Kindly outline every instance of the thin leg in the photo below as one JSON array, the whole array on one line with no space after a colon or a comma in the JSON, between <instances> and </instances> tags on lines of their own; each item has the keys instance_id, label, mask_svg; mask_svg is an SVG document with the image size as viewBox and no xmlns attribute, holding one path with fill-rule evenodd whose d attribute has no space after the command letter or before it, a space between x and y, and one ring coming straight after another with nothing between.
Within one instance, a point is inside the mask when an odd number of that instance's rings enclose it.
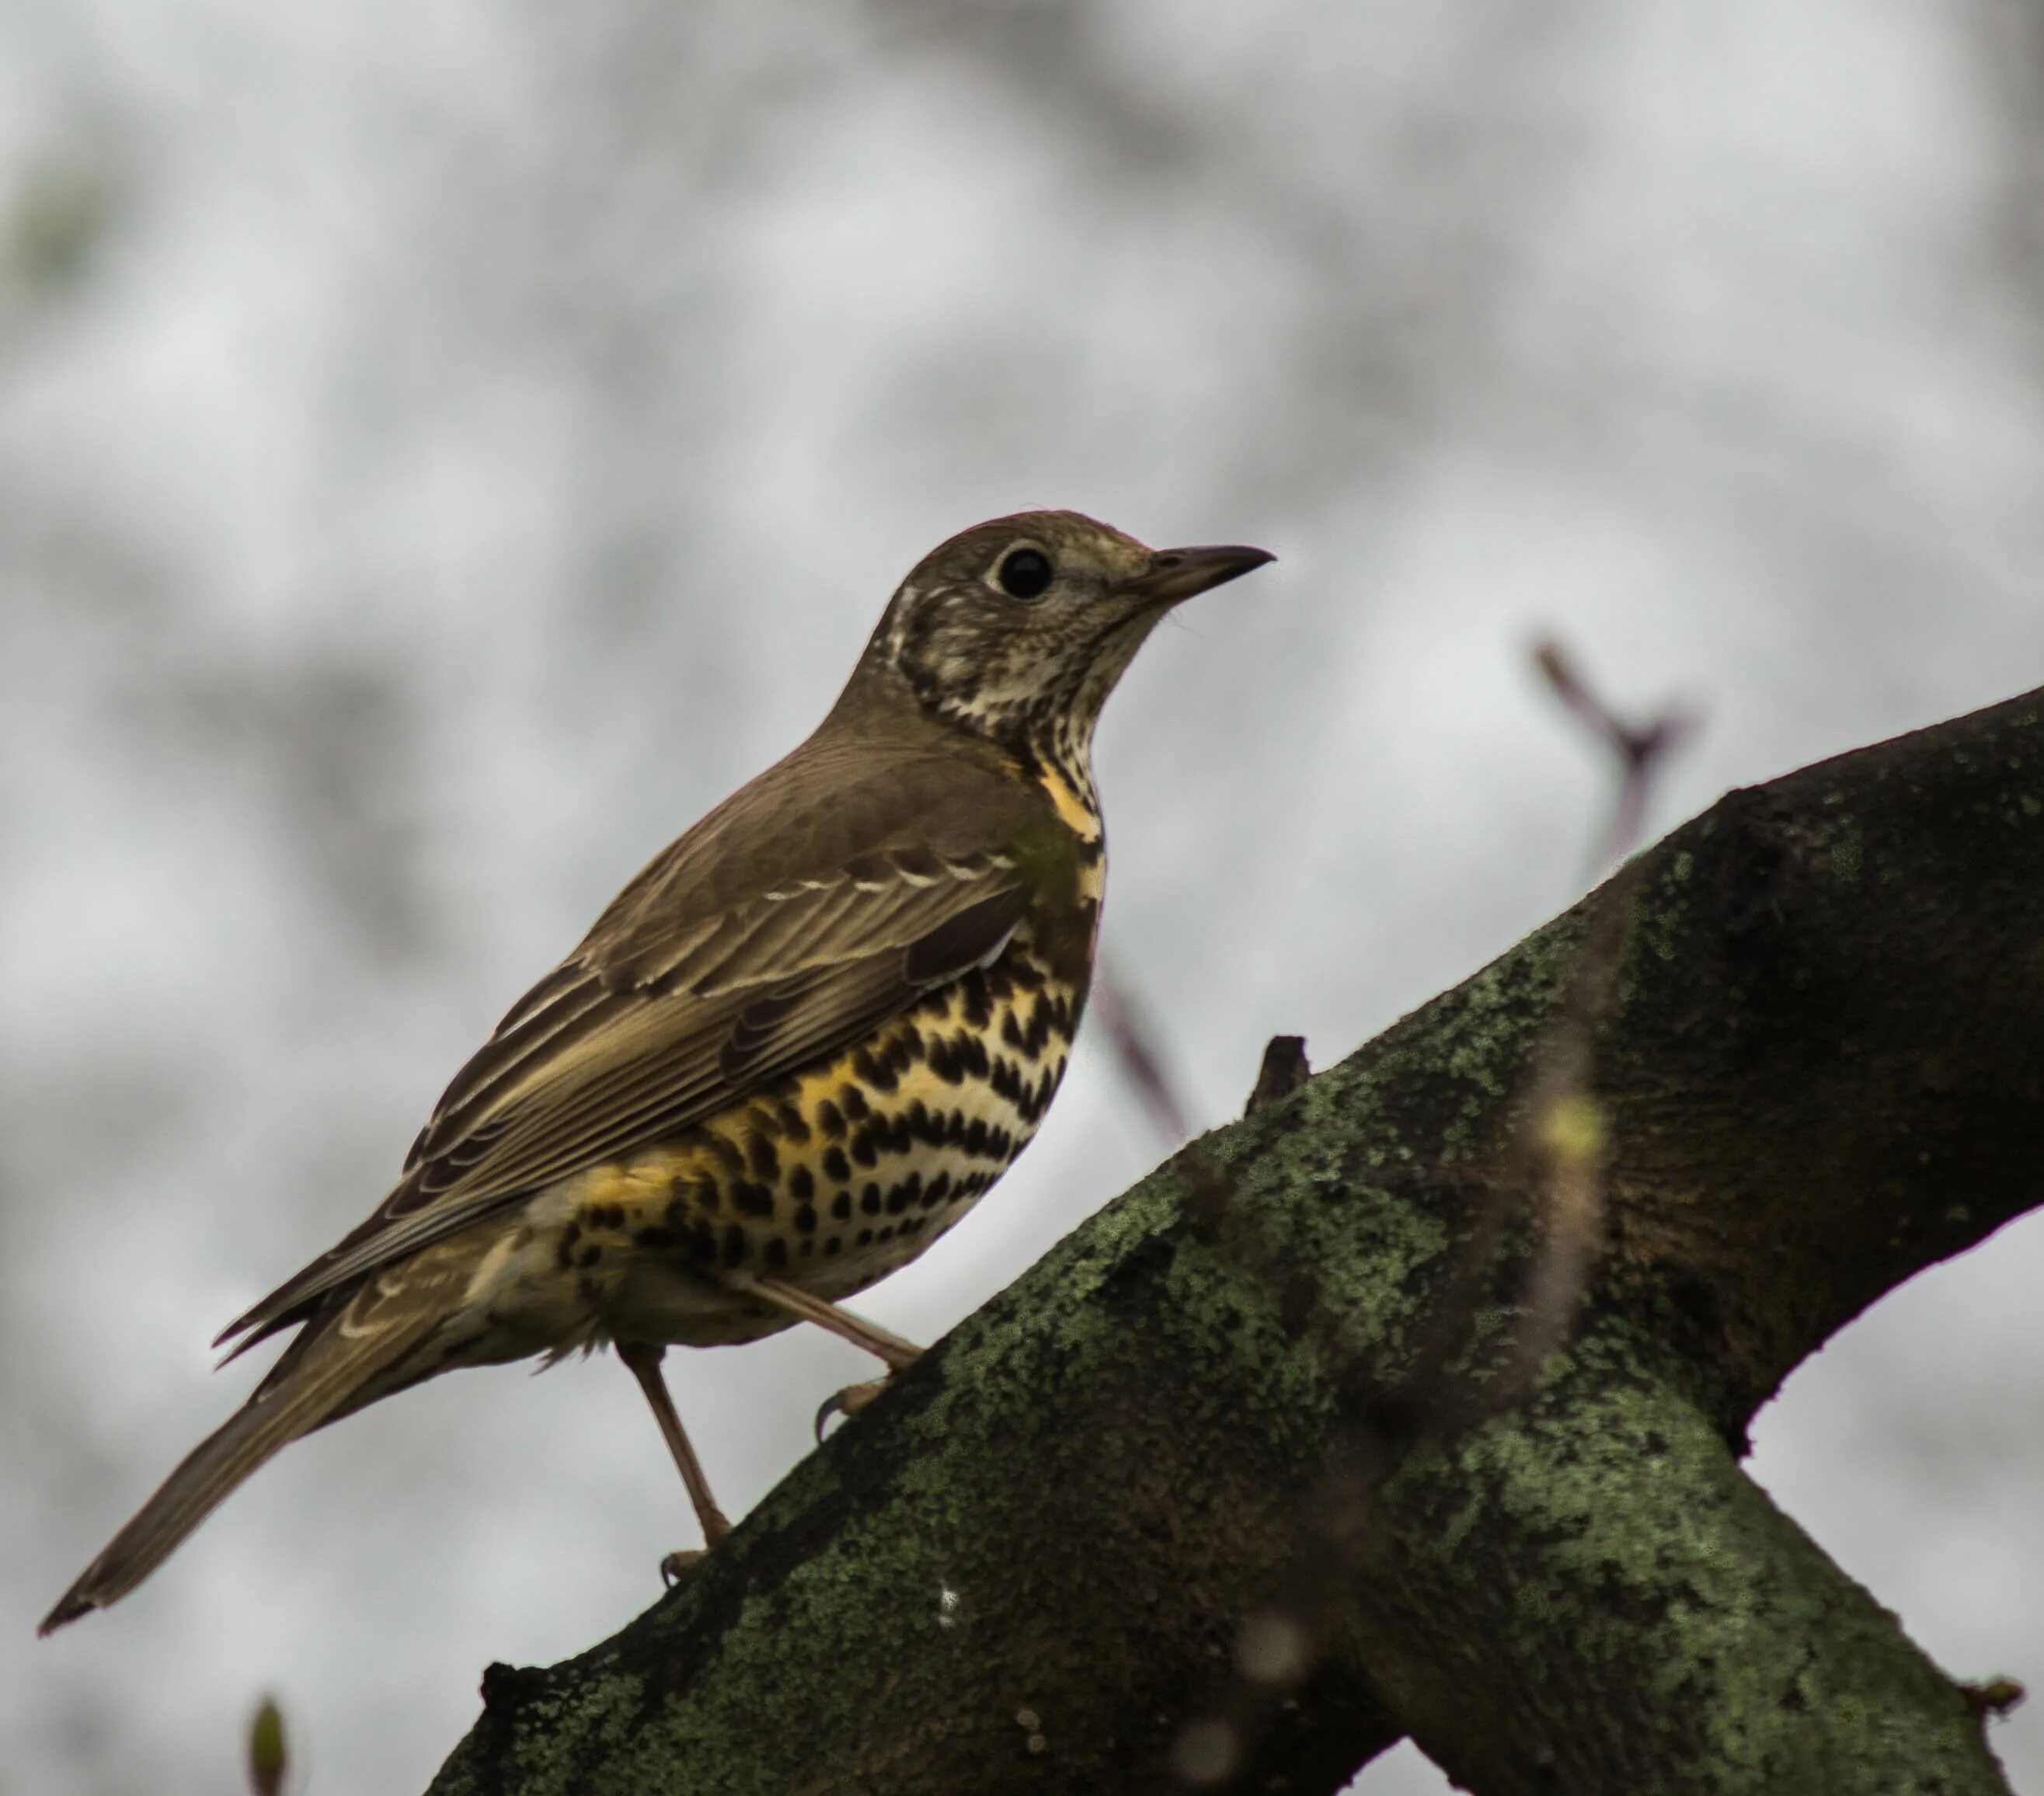
<instances>
[{"instance_id":1,"label":"thin leg","mask_svg":"<svg viewBox=\"0 0 2044 1796\"><path fill-rule=\"evenodd\" d=\"M786 1280L770 1276L752 1276L733 1285L785 1311L817 1325L886 1362L890 1373L905 1370L922 1357L924 1349L874 1323L807 1292Z\"/></svg>"},{"instance_id":2,"label":"thin leg","mask_svg":"<svg viewBox=\"0 0 2044 1796\"><path fill-rule=\"evenodd\" d=\"M619 1343L617 1349L620 1360L637 1379L679 1471L697 1518L707 1546L713 1547L731 1531L731 1525L715 1502L703 1469L686 1434L659 1369L664 1347Z\"/></svg>"}]
</instances>

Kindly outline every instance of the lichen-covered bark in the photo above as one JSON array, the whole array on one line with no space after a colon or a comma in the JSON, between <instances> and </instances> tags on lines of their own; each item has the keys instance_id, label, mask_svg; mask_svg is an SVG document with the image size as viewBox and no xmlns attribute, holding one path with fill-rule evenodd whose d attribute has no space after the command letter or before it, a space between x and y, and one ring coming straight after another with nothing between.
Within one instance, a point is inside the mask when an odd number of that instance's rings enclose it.
<instances>
[{"instance_id":1,"label":"lichen-covered bark","mask_svg":"<svg viewBox=\"0 0 2044 1796\"><path fill-rule=\"evenodd\" d=\"M482 1719L434 1786L442 1794L1091 1791L1170 1788L1174 1742L1200 1716L1235 1716L1242 1788L1328 1792L1405 1732L1477 1792L1981 1792L2004 1788L1965 1697L1738 1469L1746 1422L1796 1362L1881 1293L2038 1201L2036 1122L2044 1092L2044 704L2035 696L1729 797L1650 852L1633 886L1627 960L1596 1042L1596 1093L1611 1128L1603 1253L1570 1341L1526 1402L1446 1424L1434 1384L1493 1378L1536 1230L1515 1220L1470 1274L1480 1218L1523 1215L1512 1115L1586 931L1581 907L1283 1101L1192 1146L1070 1238L800 1467L682 1586L590 1654L545 1671L492 1668ZM1312 1672L1246 1706L1235 1663L1243 1620L1273 1606L1307 1619Z\"/></svg>"}]
</instances>

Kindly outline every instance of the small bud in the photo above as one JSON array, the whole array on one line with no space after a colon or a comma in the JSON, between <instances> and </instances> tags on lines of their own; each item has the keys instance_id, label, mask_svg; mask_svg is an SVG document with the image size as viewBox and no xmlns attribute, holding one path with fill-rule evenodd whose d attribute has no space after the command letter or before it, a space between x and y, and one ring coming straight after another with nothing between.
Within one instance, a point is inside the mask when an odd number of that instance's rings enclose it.
<instances>
[{"instance_id":1,"label":"small bud","mask_svg":"<svg viewBox=\"0 0 2044 1796\"><path fill-rule=\"evenodd\" d=\"M282 1713L274 1698L266 1696L259 1705L250 1727L248 1753L248 1778L254 1796L281 1796L289 1761Z\"/></svg>"}]
</instances>

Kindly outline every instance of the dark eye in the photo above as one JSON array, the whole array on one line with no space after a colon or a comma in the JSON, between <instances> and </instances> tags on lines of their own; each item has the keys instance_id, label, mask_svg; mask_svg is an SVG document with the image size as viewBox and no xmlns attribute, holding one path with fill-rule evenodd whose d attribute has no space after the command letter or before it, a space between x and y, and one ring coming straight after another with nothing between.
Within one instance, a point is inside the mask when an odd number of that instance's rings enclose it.
<instances>
[{"instance_id":1,"label":"dark eye","mask_svg":"<svg viewBox=\"0 0 2044 1796\"><path fill-rule=\"evenodd\" d=\"M1037 549L1025 547L1013 549L999 563L996 577L1001 590L1017 599L1033 599L1046 591L1053 581L1055 570L1048 557Z\"/></svg>"}]
</instances>

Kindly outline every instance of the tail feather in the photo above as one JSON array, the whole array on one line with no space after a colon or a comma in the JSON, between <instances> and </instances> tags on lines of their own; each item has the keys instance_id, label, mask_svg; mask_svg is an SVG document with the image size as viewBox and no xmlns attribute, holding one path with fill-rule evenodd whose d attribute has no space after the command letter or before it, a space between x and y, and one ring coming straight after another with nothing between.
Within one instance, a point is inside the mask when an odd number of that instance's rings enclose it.
<instances>
[{"instance_id":1,"label":"tail feather","mask_svg":"<svg viewBox=\"0 0 2044 1796\"><path fill-rule=\"evenodd\" d=\"M139 1585L240 1484L290 1441L398 1386L384 1378L420 1340L428 1317L414 1317L413 1326L398 1326L359 1334L339 1326L339 1318L315 1319L244 1406L191 1452L79 1577L40 1624L38 1634L47 1634L92 1610L108 1606Z\"/></svg>"}]
</instances>

